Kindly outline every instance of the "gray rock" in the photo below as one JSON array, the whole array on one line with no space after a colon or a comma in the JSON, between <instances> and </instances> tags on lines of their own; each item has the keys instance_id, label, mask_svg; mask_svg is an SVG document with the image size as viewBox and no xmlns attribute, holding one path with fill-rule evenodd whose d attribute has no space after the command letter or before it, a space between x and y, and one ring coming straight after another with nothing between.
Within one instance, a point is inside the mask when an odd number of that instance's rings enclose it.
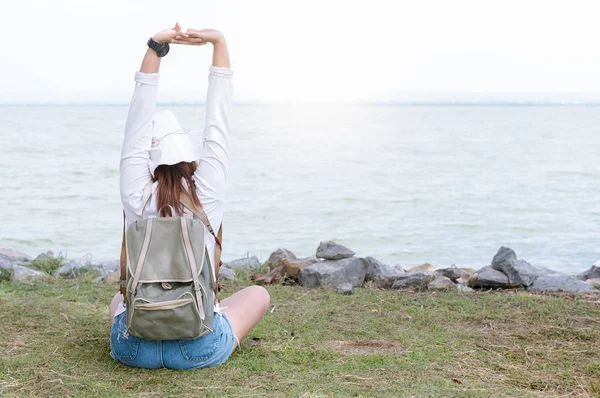
<instances>
[{"instance_id":1,"label":"gray rock","mask_svg":"<svg viewBox=\"0 0 600 398\"><path fill-rule=\"evenodd\" d=\"M119 258L114 260L103 260L102 262L95 264L90 262L88 268L96 270L100 273L99 274L105 277L115 271L120 270L120 262Z\"/></svg>"},{"instance_id":2,"label":"gray rock","mask_svg":"<svg viewBox=\"0 0 600 398\"><path fill-rule=\"evenodd\" d=\"M0 248L0 254L2 254L8 257L13 263L14 264L23 263L31 261L31 257L28 255L24 253L15 250L3 248Z\"/></svg>"},{"instance_id":3,"label":"gray rock","mask_svg":"<svg viewBox=\"0 0 600 398\"><path fill-rule=\"evenodd\" d=\"M347 295L351 295L354 293L354 289L351 283L347 282L338 286L337 289L338 294Z\"/></svg>"},{"instance_id":4,"label":"gray rock","mask_svg":"<svg viewBox=\"0 0 600 398\"><path fill-rule=\"evenodd\" d=\"M302 286L311 288L319 286L323 286L335 288L347 282L356 287L361 286L364 282L366 271L366 265L364 259L360 258L347 258L349 259L331 260L323 261L301 269L298 276L299 282Z\"/></svg>"},{"instance_id":5,"label":"gray rock","mask_svg":"<svg viewBox=\"0 0 600 398\"><path fill-rule=\"evenodd\" d=\"M530 286L534 282L538 275L539 271L538 269L527 262L523 260L511 260L492 266L493 268L504 273L508 278L509 284L517 286L517 285L521 285L525 287Z\"/></svg>"},{"instance_id":6,"label":"gray rock","mask_svg":"<svg viewBox=\"0 0 600 398\"><path fill-rule=\"evenodd\" d=\"M509 284L515 286L520 285L526 287L531 285L539 274L540 270L523 260L518 260L516 257L516 253L511 249L502 246L494 257L491 265L493 269L503 272L508 278Z\"/></svg>"},{"instance_id":7,"label":"gray rock","mask_svg":"<svg viewBox=\"0 0 600 398\"><path fill-rule=\"evenodd\" d=\"M493 266L507 261L516 260L517 258L516 254L512 249L504 247L501 247L496 254L493 259L491 265Z\"/></svg>"},{"instance_id":8,"label":"gray rock","mask_svg":"<svg viewBox=\"0 0 600 398\"><path fill-rule=\"evenodd\" d=\"M53 252L49 250L48 251L44 253L40 253L33 261L40 262L44 262L55 259L55 256Z\"/></svg>"},{"instance_id":9,"label":"gray rock","mask_svg":"<svg viewBox=\"0 0 600 398\"><path fill-rule=\"evenodd\" d=\"M3 254L0 254L0 268L7 270L12 269L15 262L8 256Z\"/></svg>"},{"instance_id":10,"label":"gray rock","mask_svg":"<svg viewBox=\"0 0 600 398\"><path fill-rule=\"evenodd\" d=\"M348 258L354 256L355 252L345 246L341 244L336 243L332 241L326 241L320 243L316 253L316 257L329 260L336 260Z\"/></svg>"},{"instance_id":11,"label":"gray rock","mask_svg":"<svg viewBox=\"0 0 600 398\"><path fill-rule=\"evenodd\" d=\"M399 272L396 274L384 274L378 275L373 278L373 285L378 288L383 289L387 289L391 288L395 281L405 276L406 272L403 273Z\"/></svg>"},{"instance_id":12,"label":"gray rock","mask_svg":"<svg viewBox=\"0 0 600 398\"><path fill-rule=\"evenodd\" d=\"M591 279L587 279L585 282L592 285L594 288L599 289L600 289L600 278L593 278Z\"/></svg>"},{"instance_id":13,"label":"gray rock","mask_svg":"<svg viewBox=\"0 0 600 398\"><path fill-rule=\"evenodd\" d=\"M439 275L437 278L432 281L427 285L428 289L437 290L450 289L455 289L456 287L455 283L449 278L448 277Z\"/></svg>"},{"instance_id":14,"label":"gray rock","mask_svg":"<svg viewBox=\"0 0 600 398\"><path fill-rule=\"evenodd\" d=\"M555 272L550 272L550 273L539 275L535 280L532 285L525 289L529 291L547 291L570 292L596 292L600 293L600 290L596 289L592 284L582 281L573 276L562 274Z\"/></svg>"},{"instance_id":15,"label":"gray rock","mask_svg":"<svg viewBox=\"0 0 600 398\"><path fill-rule=\"evenodd\" d=\"M61 277L72 278L79 276L83 273L96 268L97 265L92 264L91 257L90 253L87 255L79 258L73 259L56 270L55 274Z\"/></svg>"},{"instance_id":16,"label":"gray rock","mask_svg":"<svg viewBox=\"0 0 600 398\"><path fill-rule=\"evenodd\" d=\"M261 268L261 263L257 256L253 256L251 257L247 257L241 258L231 261L224 263L223 266L233 269L248 270L255 270Z\"/></svg>"},{"instance_id":17,"label":"gray rock","mask_svg":"<svg viewBox=\"0 0 600 398\"><path fill-rule=\"evenodd\" d=\"M15 282L16 281L24 283L29 283L46 278L49 276L44 272L17 265L15 265L12 269L11 281Z\"/></svg>"},{"instance_id":18,"label":"gray rock","mask_svg":"<svg viewBox=\"0 0 600 398\"><path fill-rule=\"evenodd\" d=\"M403 274L404 272L403 270L401 271L396 268L383 264L371 256L364 259L366 264L366 269L365 282L373 280L379 276L391 276ZM389 285L393 284L393 279Z\"/></svg>"},{"instance_id":19,"label":"gray rock","mask_svg":"<svg viewBox=\"0 0 600 398\"><path fill-rule=\"evenodd\" d=\"M519 285L515 286L510 284L507 276L502 272L495 269L490 266L486 266L481 269L471 276L468 282L468 286L472 288L507 288L521 286Z\"/></svg>"},{"instance_id":20,"label":"gray rock","mask_svg":"<svg viewBox=\"0 0 600 398\"><path fill-rule=\"evenodd\" d=\"M294 260L298 258L290 251L286 249L279 248L271 254L269 258L265 263L265 265L274 268L284 265L283 259Z\"/></svg>"},{"instance_id":21,"label":"gray rock","mask_svg":"<svg viewBox=\"0 0 600 398\"><path fill-rule=\"evenodd\" d=\"M399 264L397 265L395 265L394 268L399 271L403 273L406 272L407 272L406 269Z\"/></svg>"},{"instance_id":22,"label":"gray rock","mask_svg":"<svg viewBox=\"0 0 600 398\"><path fill-rule=\"evenodd\" d=\"M392 289L409 288L414 288L423 289L427 287L429 283L435 279L435 274L430 271L418 271L414 272L408 272L400 276L394 281L392 285Z\"/></svg>"},{"instance_id":23,"label":"gray rock","mask_svg":"<svg viewBox=\"0 0 600 398\"><path fill-rule=\"evenodd\" d=\"M461 276L463 271L455 266L456 265L452 265L451 267L445 268L435 270L435 274L438 276L442 276L447 278L451 280L453 282L457 282L457 280L462 277Z\"/></svg>"},{"instance_id":24,"label":"gray rock","mask_svg":"<svg viewBox=\"0 0 600 398\"><path fill-rule=\"evenodd\" d=\"M596 262L591 267L591 268L577 275L577 278L582 279L580 280L595 279L600 278L600 262Z\"/></svg>"},{"instance_id":25,"label":"gray rock","mask_svg":"<svg viewBox=\"0 0 600 398\"><path fill-rule=\"evenodd\" d=\"M236 278L236 273L234 269L227 267L222 266L219 271L219 277L220 279L229 280L235 280Z\"/></svg>"}]
</instances>

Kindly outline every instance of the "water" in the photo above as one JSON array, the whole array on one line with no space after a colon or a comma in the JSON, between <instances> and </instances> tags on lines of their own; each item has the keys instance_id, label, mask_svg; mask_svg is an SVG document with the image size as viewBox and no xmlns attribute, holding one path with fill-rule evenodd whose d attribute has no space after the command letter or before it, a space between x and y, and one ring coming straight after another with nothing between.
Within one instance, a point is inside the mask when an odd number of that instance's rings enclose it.
<instances>
[{"instance_id":1,"label":"water","mask_svg":"<svg viewBox=\"0 0 600 398\"><path fill-rule=\"evenodd\" d=\"M302 256L312 255L321 240L334 239L345 243L362 256L370 255L390 264L414 265L429 262L438 265L480 266L488 264L500 245L510 246L531 263L573 273L584 269L600 258L600 183L599 107L426 107L339 105L235 106L233 126L235 133L225 219L225 260L252 254L263 260L277 247L285 247ZM90 253L97 259L119 257L122 221L118 189L118 163L127 107L63 107L0 107L0 196L4 205L0 220L0 245L34 255L49 249L72 257ZM204 107L175 107L175 112L185 127L202 127Z\"/></svg>"}]
</instances>

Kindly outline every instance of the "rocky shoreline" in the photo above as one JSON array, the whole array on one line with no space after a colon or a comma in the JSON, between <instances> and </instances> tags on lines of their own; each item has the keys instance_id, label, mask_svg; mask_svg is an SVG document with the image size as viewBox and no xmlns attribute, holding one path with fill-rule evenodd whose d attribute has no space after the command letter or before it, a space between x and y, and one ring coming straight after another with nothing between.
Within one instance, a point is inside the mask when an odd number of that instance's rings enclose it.
<instances>
[{"instance_id":1,"label":"rocky shoreline","mask_svg":"<svg viewBox=\"0 0 600 398\"><path fill-rule=\"evenodd\" d=\"M428 263L407 269L399 265L386 265L371 257L355 257L355 252L343 245L332 241L320 242L314 256L299 258L288 249L276 249L263 264L256 256L237 259L223 264L220 271L220 277L225 280L235 280L241 272L249 275L256 284L269 284L280 283L286 285L298 284L307 288L324 287L335 289L341 294L352 294L355 289L368 283L380 289L409 290L453 290L464 293L476 290L503 289L522 289L533 292L555 292L600 294L600 262L596 263L583 273L571 275L532 265L523 259L518 259L514 250L502 246L493 258L490 264L479 269L450 266L439 269ZM119 260L94 261L90 255L68 260L57 257L49 251L33 258L23 253L8 249L0 249L0 279L28 283L52 277L73 278L93 272L96 281L119 282Z\"/></svg>"}]
</instances>

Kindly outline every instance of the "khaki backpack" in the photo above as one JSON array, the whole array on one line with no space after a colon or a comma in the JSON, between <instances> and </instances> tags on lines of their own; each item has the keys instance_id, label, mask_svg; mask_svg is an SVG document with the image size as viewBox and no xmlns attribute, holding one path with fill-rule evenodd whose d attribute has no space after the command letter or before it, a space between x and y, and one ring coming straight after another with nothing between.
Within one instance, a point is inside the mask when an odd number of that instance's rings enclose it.
<instances>
[{"instance_id":1,"label":"khaki backpack","mask_svg":"<svg viewBox=\"0 0 600 398\"><path fill-rule=\"evenodd\" d=\"M145 218L145 208L151 197L151 183L144 192L144 209L141 220L135 221L126 230L124 222L121 256L121 282L120 289L125 299L127 318L127 331L131 334L147 340L183 340L196 338L212 331L213 325L214 304L218 302L218 271L220 267L222 224L216 236L202 207L195 206L187 191L181 193L180 200L184 207L184 216ZM216 241L214 258L217 265L214 276L204 237L207 229Z\"/></svg>"}]
</instances>

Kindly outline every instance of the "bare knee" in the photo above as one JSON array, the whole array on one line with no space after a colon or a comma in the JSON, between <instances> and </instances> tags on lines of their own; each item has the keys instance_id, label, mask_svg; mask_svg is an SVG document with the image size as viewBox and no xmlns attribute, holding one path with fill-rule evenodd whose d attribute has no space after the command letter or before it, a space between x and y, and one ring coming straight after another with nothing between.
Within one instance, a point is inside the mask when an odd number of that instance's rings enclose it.
<instances>
[{"instance_id":1,"label":"bare knee","mask_svg":"<svg viewBox=\"0 0 600 398\"><path fill-rule=\"evenodd\" d=\"M270 305L270 296L267 290L261 286L255 285L247 288L251 293L253 301L258 304L266 311Z\"/></svg>"}]
</instances>

